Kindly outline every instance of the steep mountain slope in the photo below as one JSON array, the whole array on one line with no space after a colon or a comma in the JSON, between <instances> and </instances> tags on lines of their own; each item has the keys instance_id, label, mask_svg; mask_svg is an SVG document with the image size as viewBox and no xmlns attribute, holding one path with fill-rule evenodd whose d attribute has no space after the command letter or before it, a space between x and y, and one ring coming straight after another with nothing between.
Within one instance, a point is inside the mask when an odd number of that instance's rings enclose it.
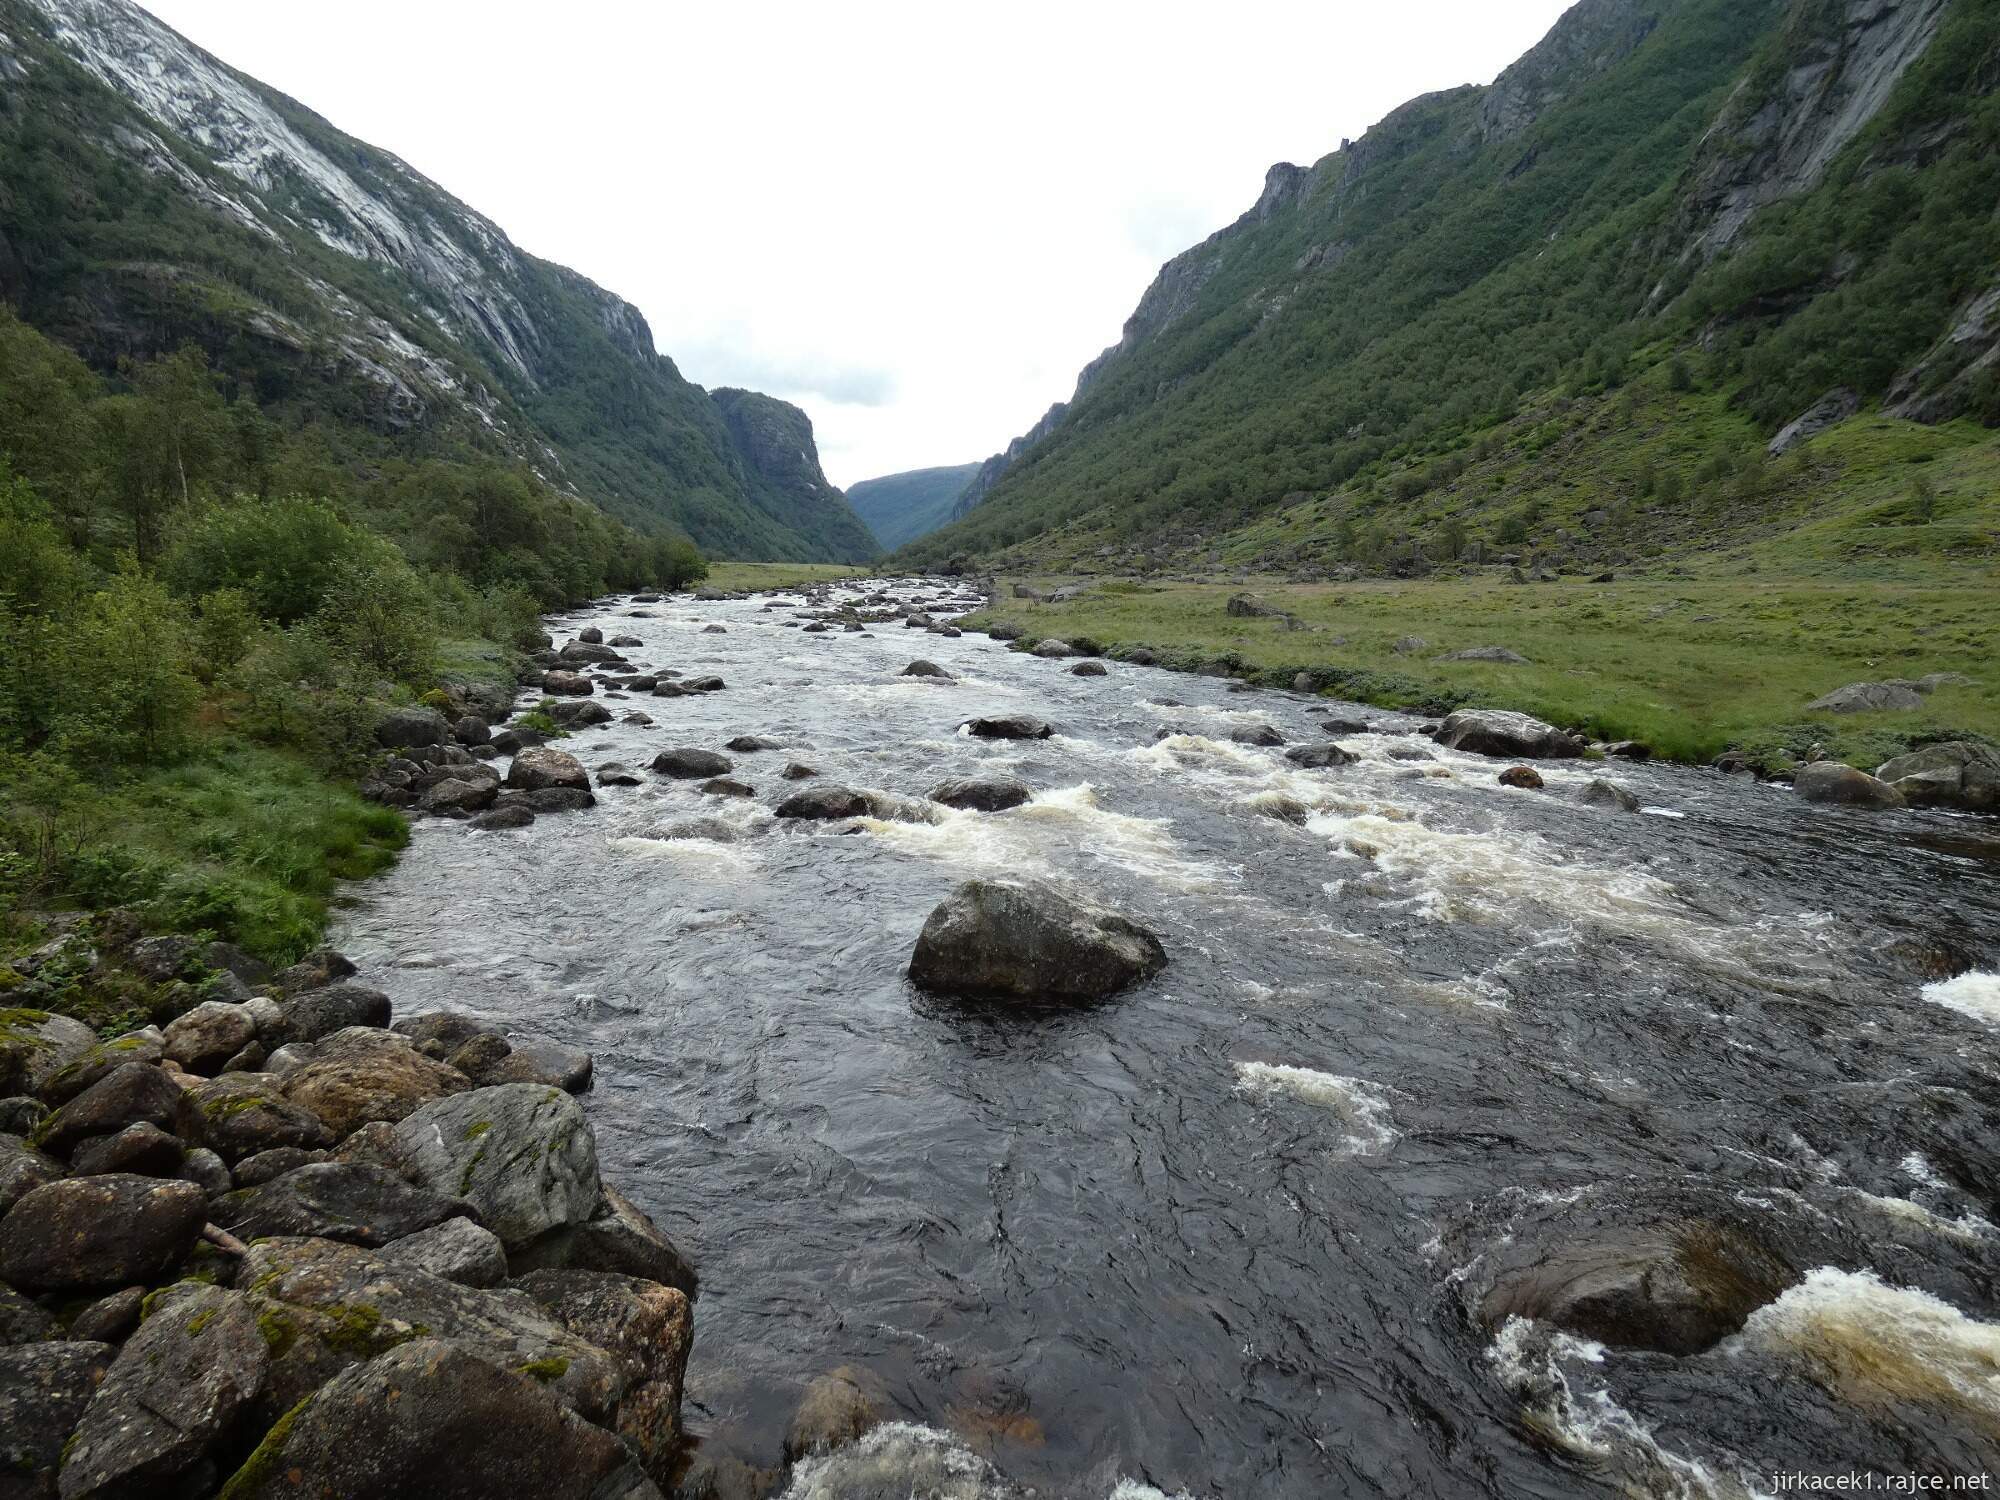
<instances>
[{"instance_id":1,"label":"steep mountain slope","mask_svg":"<svg viewBox=\"0 0 2000 1500\"><path fill-rule=\"evenodd\" d=\"M790 524L818 538L829 560L846 562L864 561L878 550L870 530L820 468L810 419L798 408L768 395L725 387L710 394L747 476L749 501L777 521Z\"/></svg>"},{"instance_id":2,"label":"steep mountain slope","mask_svg":"<svg viewBox=\"0 0 2000 1500\"><path fill-rule=\"evenodd\" d=\"M193 341L236 386L301 420L328 423L338 449L358 456L465 451L512 455L630 522L679 529L719 555L799 559L840 557L859 524L838 500L810 487L794 495L744 460L715 404L658 352L638 310L571 271L521 252L497 226L407 167L201 51L126 0L0 0L0 297L101 369Z\"/></svg>"},{"instance_id":3,"label":"steep mountain slope","mask_svg":"<svg viewBox=\"0 0 2000 1500\"><path fill-rule=\"evenodd\" d=\"M847 500L884 548L895 548L921 537L947 523L956 514L958 501L984 468L980 463L922 469L884 476L853 484L847 491Z\"/></svg>"},{"instance_id":4,"label":"steep mountain slope","mask_svg":"<svg viewBox=\"0 0 2000 1500\"><path fill-rule=\"evenodd\" d=\"M1310 168L1276 165L1251 211L1164 267L1114 345L1082 373L1075 396L986 468L963 520L908 549L915 562L960 556L1061 559L1130 554L1244 556L1231 539L1265 525L1258 518L1313 509L1325 526L1320 561L1375 564L1361 540L1376 530L1403 562L1435 562L1503 529L1488 499L1452 488L1475 459L1533 463L1552 417L1615 444L1614 397L1648 373L1719 397L1714 443L1671 452L1682 511L1722 471L1734 476L1781 427L1837 388L1844 413L1886 400L1894 414L1939 422L1969 411L2000 418L1993 373L2000 322L2000 230L1992 215L1999 145L2000 13L1980 0L1584 0L1495 84L1417 98ZM1410 532L1444 520L1415 502L1449 495L1453 532L1442 547ZM1663 501L1629 486L1580 506ZM1513 545L1554 544L1532 526ZM1515 499L1512 470L1491 496Z\"/></svg>"}]
</instances>

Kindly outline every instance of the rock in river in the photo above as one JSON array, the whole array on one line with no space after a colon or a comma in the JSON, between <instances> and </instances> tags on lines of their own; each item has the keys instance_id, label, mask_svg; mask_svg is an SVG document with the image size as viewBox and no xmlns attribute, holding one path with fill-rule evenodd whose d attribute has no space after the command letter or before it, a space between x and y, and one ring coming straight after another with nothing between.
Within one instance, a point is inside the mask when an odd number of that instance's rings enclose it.
<instances>
[{"instance_id":1,"label":"rock in river","mask_svg":"<svg viewBox=\"0 0 2000 1500\"><path fill-rule=\"evenodd\" d=\"M1053 732L1050 726L1044 721L1029 715L1012 715L975 718L963 725L971 736L981 738L1018 739L1040 739L1050 737Z\"/></svg>"},{"instance_id":2,"label":"rock in river","mask_svg":"<svg viewBox=\"0 0 2000 1500\"><path fill-rule=\"evenodd\" d=\"M1794 781L1795 791L1807 801L1879 808L1904 807L1906 799L1898 789L1854 768L1834 761L1819 761L1800 767Z\"/></svg>"},{"instance_id":3,"label":"rock in river","mask_svg":"<svg viewBox=\"0 0 2000 1500\"><path fill-rule=\"evenodd\" d=\"M836 820L867 815L872 809L866 794L844 786L828 784L795 793L783 800L775 809L775 816L781 819L820 820Z\"/></svg>"},{"instance_id":4,"label":"rock in river","mask_svg":"<svg viewBox=\"0 0 2000 1500\"><path fill-rule=\"evenodd\" d=\"M1586 746L1580 740L1526 714L1501 710L1458 710L1447 717L1435 735L1438 743L1449 748L1498 757L1547 758L1580 758Z\"/></svg>"},{"instance_id":5,"label":"rock in river","mask_svg":"<svg viewBox=\"0 0 2000 1500\"><path fill-rule=\"evenodd\" d=\"M661 751L650 764L654 771L672 778L686 780L708 779L725 775L733 768L732 762L719 753L691 747L679 747Z\"/></svg>"},{"instance_id":6,"label":"rock in river","mask_svg":"<svg viewBox=\"0 0 2000 1500\"><path fill-rule=\"evenodd\" d=\"M1001 995L1025 999L1076 1000L1104 998L1158 972L1168 960L1157 936L1112 911L1073 899L1042 882L970 880L961 885L928 917L913 953L909 973L917 987L933 991Z\"/></svg>"},{"instance_id":7,"label":"rock in river","mask_svg":"<svg viewBox=\"0 0 2000 1500\"><path fill-rule=\"evenodd\" d=\"M530 791L551 786L589 791L589 777L584 767L574 756L562 751L540 746L524 749L515 756L507 774L506 783L508 787Z\"/></svg>"},{"instance_id":8,"label":"rock in river","mask_svg":"<svg viewBox=\"0 0 2000 1500\"><path fill-rule=\"evenodd\" d=\"M947 806L965 810L1000 811L1024 804L1032 799L1033 791L1025 782L1013 778L994 777L953 779L934 785L927 794L929 799Z\"/></svg>"}]
</instances>

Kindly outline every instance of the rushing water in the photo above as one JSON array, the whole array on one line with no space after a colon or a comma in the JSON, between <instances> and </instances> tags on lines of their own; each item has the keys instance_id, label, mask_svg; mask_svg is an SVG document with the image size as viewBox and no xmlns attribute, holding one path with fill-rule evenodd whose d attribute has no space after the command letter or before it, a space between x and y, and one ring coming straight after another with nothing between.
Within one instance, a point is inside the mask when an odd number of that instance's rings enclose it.
<instances>
[{"instance_id":1,"label":"rushing water","mask_svg":"<svg viewBox=\"0 0 2000 1500\"><path fill-rule=\"evenodd\" d=\"M1407 717L1362 710L1373 732L1337 735L1360 763L1310 772L1227 734L1267 723L1298 743L1338 704L1114 663L1095 679L968 634L801 632L798 597L719 603L609 604L553 623L640 636L634 663L725 677L710 695L604 700L658 721L587 729L564 744L590 766L757 733L791 748L732 757L756 800L718 799L660 777L516 833L425 822L397 872L362 888L337 937L407 1012L450 1005L591 1049L599 1062L592 1111L605 1167L695 1258L703 1277L686 1413L705 1450L771 1469L803 1383L838 1365L868 1372L899 1416L960 1443L1041 1497L1760 1494L1787 1472L1970 1473L2000 1466L2000 1218L1992 1169L2000 1147L2000 827L1974 819L1814 808L1751 780L1668 767L1544 765L1545 792L1500 788L1495 761L1430 748ZM1689 1358L1604 1349L1519 1320L1489 1331L1467 1309L1487 1258L1520 1238L1725 1208L1809 1275L1718 1348ZM1104 1005L1031 1016L923 997L902 976L923 918L957 880L994 872L1043 876L1152 925L1172 958L1163 976ZM774 822L788 758L881 796L878 817L850 826ZM937 780L982 770L1023 777L1039 794L1009 813L954 813L920 801ZM1059 730L1041 743L971 741L956 725L993 712L1035 712ZM1642 815L1591 810L1575 794L1596 773L1637 793ZM896 675L920 656L958 675L944 685Z\"/></svg>"}]
</instances>

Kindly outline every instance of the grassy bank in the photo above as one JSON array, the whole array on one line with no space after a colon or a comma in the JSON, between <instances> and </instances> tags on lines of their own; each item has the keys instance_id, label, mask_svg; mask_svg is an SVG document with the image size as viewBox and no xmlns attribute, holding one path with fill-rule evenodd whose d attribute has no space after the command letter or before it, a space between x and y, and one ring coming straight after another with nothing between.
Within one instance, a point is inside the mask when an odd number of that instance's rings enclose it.
<instances>
[{"instance_id":1,"label":"grassy bank","mask_svg":"<svg viewBox=\"0 0 2000 1500\"><path fill-rule=\"evenodd\" d=\"M844 564L798 563L709 562L707 575L700 586L725 591L763 591L795 588L817 583L849 578L869 576L869 569Z\"/></svg>"},{"instance_id":2,"label":"grassy bank","mask_svg":"<svg viewBox=\"0 0 2000 1500\"><path fill-rule=\"evenodd\" d=\"M1344 584L1103 582L1062 605L1012 598L1008 579L998 604L971 622L1009 621L1032 637L1090 638L1110 652L1145 645L1170 666L1236 672L1287 685L1298 671L1313 672L1330 694L1391 707L1474 705L1515 708L1607 739L1638 738L1674 760L1704 761L1735 745L1774 761L1818 743L1855 764L1872 765L1911 739L1966 731L2000 740L2000 600L1984 581L1947 586L1767 579L1643 580L1595 584L1576 579L1522 586L1480 577L1461 581L1368 581ZM1963 672L1978 685L1942 689L1908 714L1809 715L1806 703L1845 682ZM1526 665L1441 661L1443 654L1481 646L1502 646L1528 658ZM1226 600L1246 591L1299 621L1230 616ZM1421 648L1397 650L1411 636L1423 640Z\"/></svg>"}]
</instances>

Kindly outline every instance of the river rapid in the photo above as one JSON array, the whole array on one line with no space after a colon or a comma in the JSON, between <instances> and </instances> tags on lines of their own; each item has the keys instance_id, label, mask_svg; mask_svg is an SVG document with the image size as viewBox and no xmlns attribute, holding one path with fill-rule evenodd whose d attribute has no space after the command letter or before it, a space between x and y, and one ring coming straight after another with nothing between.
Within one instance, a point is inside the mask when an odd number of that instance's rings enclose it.
<instances>
[{"instance_id":1,"label":"river rapid","mask_svg":"<svg viewBox=\"0 0 2000 1500\"><path fill-rule=\"evenodd\" d=\"M1431 747L1410 717L1111 662L1107 676L894 622L808 635L798 594L733 601L610 602L550 622L560 641L595 623L642 669L720 674L726 690L673 698L600 696L621 718L561 742L588 766L627 761L646 784L600 789L598 807L503 833L426 820L394 873L355 889L334 938L407 1013L448 1006L591 1050L598 1064L591 1110L605 1173L671 1233L702 1272L685 1412L707 1465L773 1469L804 1383L839 1365L862 1371L904 1423L870 1439L861 1472L800 1466L795 1496L909 1496L938 1469L966 1496L1187 1497L1738 1495L1783 1492L1787 1473L1971 1474L2000 1469L2000 1064L2000 824L1974 818L1814 807L1743 776L1619 763L1544 762L1545 791L1500 787L1501 762ZM1519 1318L1491 1328L1477 1314L1481 1280L1511 1247L1644 1221L1719 1214L1749 1225L1803 1277L1718 1347L1686 1357L1605 1348ZM1150 925L1171 956L1163 975L1102 1005L1032 1015L922 996L903 975L924 917L964 877L1037 875ZM754 799L718 798L643 770L655 753L753 733L788 748L730 756ZM846 824L776 822L788 759L877 795L878 816ZM922 801L927 786L974 772L1022 777L1037 797L1006 813L955 812ZM1359 752L1357 764L1314 772L1228 735L1254 724ZM956 726L993 713L1035 713L1058 731L1039 743L970 740ZM966 599L946 581L826 589L829 604L885 590L904 600ZM1602 774L1639 796L1637 815L1582 806L1577 792ZM945 684L897 675L917 657L957 675ZM1367 720L1368 732L1325 734L1328 715Z\"/></svg>"}]
</instances>

